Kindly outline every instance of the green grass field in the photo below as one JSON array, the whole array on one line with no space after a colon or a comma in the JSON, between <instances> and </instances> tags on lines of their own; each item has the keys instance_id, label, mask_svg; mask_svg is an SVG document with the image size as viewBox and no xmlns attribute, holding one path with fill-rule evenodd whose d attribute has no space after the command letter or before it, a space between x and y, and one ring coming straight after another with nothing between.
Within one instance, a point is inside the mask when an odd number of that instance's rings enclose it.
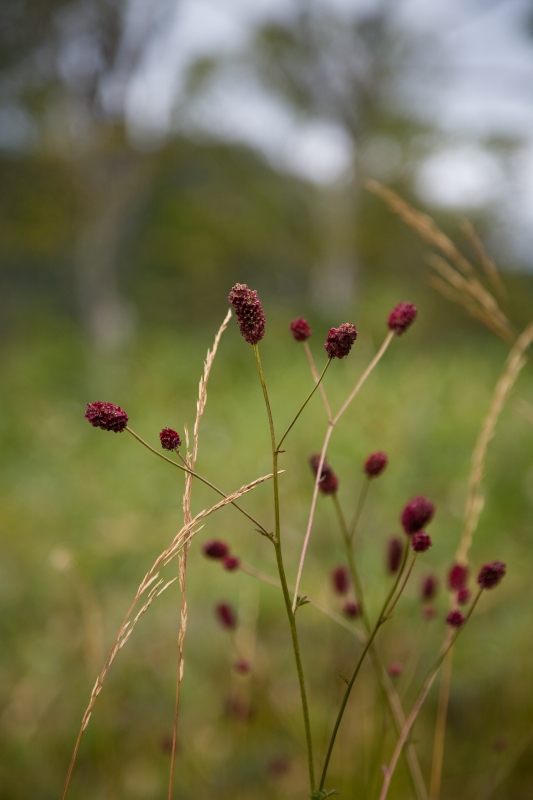
<instances>
[{"instance_id":1,"label":"green grass field","mask_svg":"<svg viewBox=\"0 0 533 800\"><path fill-rule=\"evenodd\" d=\"M106 653L143 575L182 525L183 475L141 447L126 433L115 435L91 428L83 418L86 402L100 399L120 404L129 414L131 427L157 448L159 429L194 424L197 388L204 356L221 321L213 319L198 336L159 332L142 335L119 360L98 358L71 330L5 345L0 357L3 390L1 399L0 650L0 795L6 800L59 798L80 721ZM438 510L430 531L435 546L418 559L414 575L394 615L378 636L383 662L401 661L406 667L396 684L408 710L444 636L448 599L442 585L460 536L472 449L508 351L488 331L447 342L428 320L395 342L333 434L328 458L340 478L339 498L348 515L353 512L362 480L362 464L369 452L380 449L389 453L389 469L372 484L358 533L357 554L371 616L376 614L389 585L384 565L387 538L399 529L400 510L411 496L423 493L434 501ZM280 591L239 572L229 573L201 555L201 544L211 538L225 538L239 558L275 576L273 548L230 506L210 518L191 546L188 571L189 612L175 794L180 800L306 798L306 764L296 676ZM507 562L509 574L500 588L486 595L456 648L447 735L442 796L479 800L523 800L532 784L531 742L533 641L530 634L532 609L533 426L522 403L533 399L533 371L527 363L503 412L488 453L484 486L486 501L471 552L472 570L495 558ZM93 711L74 774L70 798L166 798L173 713L180 598L176 583L147 611L114 665ZM252 352L231 321L214 365L201 432L197 470L228 492L271 470L267 421ZM351 696L328 782L343 797L376 798L395 739L369 664ZM320 764L344 686L339 674L350 674L362 647L352 635L307 604L298 613L317 759ZM308 454L320 449L327 421L317 393L288 439L281 480L283 541L289 581L294 580L313 487ZM291 316L278 311L260 348L278 429L283 430L313 385L304 353L285 331ZM338 612L341 604L330 588L330 570L344 559L332 501L321 496L301 589ZM338 407L380 344L379 325L373 338L363 329L350 357L332 364L324 382L333 405ZM425 776L429 775L437 694L434 687L412 734ZM441 577L436 620L421 618L420 578L431 570ZM272 486L267 482L242 500L243 507L272 527ZM213 609L222 599L236 605L240 623L235 641L217 625ZM235 675L236 648L254 656L251 679ZM400 764L389 797L410 798L407 774ZM208 487L193 485L194 512L217 501ZM318 363L324 363L325 327L310 340ZM176 561L163 571L168 579L178 574Z\"/></svg>"}]
</instances>

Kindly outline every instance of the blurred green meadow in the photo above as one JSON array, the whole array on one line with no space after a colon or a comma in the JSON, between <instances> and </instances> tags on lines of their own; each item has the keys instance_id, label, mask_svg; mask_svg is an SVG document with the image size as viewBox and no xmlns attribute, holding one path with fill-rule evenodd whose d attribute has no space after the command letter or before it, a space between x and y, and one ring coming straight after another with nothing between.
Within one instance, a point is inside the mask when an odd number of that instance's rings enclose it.
<instances>
[{"instance_id":1,"label":"blurred green meadow","mask_svg":"<svg viewBox=\"0 0 533 800\"><path fill-rule=\"evenodd\" d=\"M0 600L1 604L0 725L4 754L0 763L2 798L57 797L94 680L143 575L181 527L183 475L151 454L125 432L119 436L91 428L83 418L86 402L102 399L120 404L129 414L131 427L156 447L161 427L192 428L201 363L220 322L212 317L197 335L160 330L137 338L117 360L98 357L74 330L65 329L2 347ZM380 631L378 643L385 664L402 662L405 673L395 680L408 710L443 638L448 600L442 584L459 540L472 448L506 355L506 347L482 329L446 343L421 305L415 326L392 346L333 434L328 459L340 477L339 498L348 516L353 512L362 480L362 463L370 451L385 449L391 461L384 475L372 483L357 539L356 550L371 615L376 614L390 583L385 570L386 541L399 527L399 513L410 496L424 493L436 503L438 513L430 528L434 547L418 559L414 576L391 621ZM191 544L187 578L189 611L175 791L180 798L305 797L306 765L296 677L280 591L241 572L229 573L202 556L201 545L210 538L223 538L240 558L274 577L273 548L230 506L208 519ZM533 396L533 373L527 364L504 411L488 454L484 487L486 502L470 556L473 572L486 560L505 560L509 572L501 587L485 596L456 649L446 744L443 796L524 798L533 777L527 751L531 714L531 515L533 502L532 425L520 404ZM70 793L76 798L156 798L166 792L173 713L180 600L177 582L155 601L116 660L96 704L78 758ZM228 492L270 470L268 429L251 347L242 340L232 318L212 370L196 468ZM349 702L328 784L344 796L375 797L395 740L371 667L367 663ZM310 697L317 760L320 764L343 688L339 674L350 674L361 647L353 636L307 604L297 614ZM281 482L283 539L289 580L294 581L312 490L308 456L321 447L326 418L317 393L288 439ZM260 346L278 430L286 426L313 383L303 349L288 333L288 323L299 311L266 303L267 334ZM339 613L342 604L331 588L330 571L345 560L331 500L320 496L302 590ZM332 363L325 382L333 406L337 408L380 344L391 303L376 300L354 317L361 333L349 358ZM434 687L412 734L425 773L429 773L438 686ZM432 570L441 578L434 621L422 619L419 581ZM271 527L271 485L266 482L241 501L245 508ZM234 639L215 621L214 606L223 600L235 605L240 622ZM313 353L321 365L327 324L311 317ZM208 488L193 484L194 513L217 501ZM392 784L391 797L411 796L402 764ZM253 661L251 676L239 677L232 666L240 654ZM167 580L178 574L175 561L161 573ZM511 772L498 786L496 777Z\"/></svg>"}]
</instances>

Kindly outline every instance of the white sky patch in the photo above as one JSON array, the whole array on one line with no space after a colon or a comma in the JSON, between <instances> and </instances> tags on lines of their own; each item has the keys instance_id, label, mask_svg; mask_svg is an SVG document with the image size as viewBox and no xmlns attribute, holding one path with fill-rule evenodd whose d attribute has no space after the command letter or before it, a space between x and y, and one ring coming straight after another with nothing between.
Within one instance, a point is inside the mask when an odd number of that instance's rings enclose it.
<instances>
[{"instance_id":1,"label":"white sky patch","mask_svg":"<svg viewBox=\"0 0 533 800\"><path fill-rule=\"evenodd\" d=\"M479 206L498 197L504 187L505 179L497 160L491 155L475 145L468 144L445 150L430 156L420 167L416 183L417 192L421 198L431 204L454 208L466 208Z\"/></svg>"}]
</instances>

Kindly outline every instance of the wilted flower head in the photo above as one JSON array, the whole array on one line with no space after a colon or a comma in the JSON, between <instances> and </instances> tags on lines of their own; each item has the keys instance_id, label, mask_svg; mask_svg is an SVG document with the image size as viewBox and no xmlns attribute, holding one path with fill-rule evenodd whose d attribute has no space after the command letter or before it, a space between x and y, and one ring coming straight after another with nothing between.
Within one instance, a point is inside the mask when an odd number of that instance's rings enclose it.
<instances>
[{"instance_id":1,"label":"wilted flower head","mask_svg":"<svg viewBox=\"0 0 533 800\"><path fill-rule=\"evenodd\" d=\"M468 579L468 575L469 571L467 566L456 563L450 569L448 575L448 585L451 590L458 590L464 587Z\"/></svg>"},{"instance_id":2,"label":"wilted flower head","mask_svg":"<svg viewBox=\"0 0 533 800\"><path fill-rule=\"evenodd\" d=\"M383 451L379 451L369 455L364 465L364 471L369 478L379 476L385 469L388 463L388 457Z\"/></svg>"},{"instance_id":3,"label":"wilted flower head","mask_svg":"<svg viewBox=\"0 0 533 800\"><path fill-rule=\"evenodd\" d=\"M338 478L326 461L324 461L319 482L319 488L323 495L335 494L338 487ZM310 456L309 463L316 477L320 461L320 454L314 454Z\"/></svg>"},{"instance_id":4,"label":"wilted flower head","mask_svg":"<svg viewBox=\"0 0 533 800\"><path fill-rule=\"evenodd\" d=\"M437 592L438 587L438 583L437 578L433 575L427 575L423 580L421 588L421 596L423 601L429 601L433 599Z\"/></svg>"},{"instance_id":5,"label":"wilted flower head","mask_svg":"<svg viewBox=\"0 0 533 800\"><path fill-rule=\"evenodd\" d=\"M233 609L229 604L225 603L221 603L216 606L216 609L215 609L218 620L223 627L227 629L234 629L236 626L236 617L235 613Z\"/></svg>"},{"instance_id":6,"label":"wilted flower head","mask_svg":"<svg viewBox=\"0 0 533 800\"><path fill-rule=\"evenodd\" d=\"M479 573L477 580L478 584L484 589L491 589L498 585L506 573L506 564L496 561L483 566Z\"/></svg>"},{"instance_id":7,"label":"wilted flower head","mask_svg":"<svg viewBox=\"0 0 533 800\"><path fill-rule=\"evenodd\" d=\"M306 320L302 318L299 318L290 323L290 330L292 334L294 339L298 342L302 342L307 340L311 336L312 332L310 327Z\"/></svg>"},{"instance_id":8,"label":"wilted flower head","mask_svg":"<svg viewBox=\"0 0 533 800\"><path fill-rule=\"evenodd\" d=\"M453 627L458 628L462 626L465 622L465 618L462 613L458 610L453 610L447 615L446 620L447 624Z\"/></svg>"},{"instance_id":9,"label":"wilted flower head","mask_svg":"<svg viewBox=\"0 0 533 800\"><path fill-rule=\"evenodd\" d=\"M122 432L126 427L128 423L128 415L120 407L110 403L97 401L93 403L88 403L84 417L95 427L99 427L103 430L117 432Z\"/></svg>"},{"instance_id":10,"label":"wilted flower head","mask_svg":"<svg viewBox=\"0 0 533 800\"><path fill-rule=\"evenodd\" d=\"M389 329L399 335L403 334L410 326L414 321L417 315L417 309L412 303L402 302L393 309L388 318L388 325Z\"/></svg>"},{"instance_id":11,"label":"wilted flower head","mask_svg":"<svg viewBox=\"0 0 533 800\"><path fill-rule=\"evenodd\" d=\"M402 513L401 518L402 525L406 533L409 535L413 534L422 529L425 525L429 523L434 516L435 508L433 504L423 496L412 498L405 507Z\"/></svg>"},{"instance_id":12,"label":"wilted flower head","mask_svg":"<svg viewBox=\"0 0 533 800\"><path fill-rule=\"evenodd\" d=\"M334 589L337 593L341 595L345 594L348 590L349 586L349 578L347 569L343 566L340 566L333 570L332 575L332 581Z\"/></svg>"},{"instance_id":13,"label":"wilted flower head","mask_svg":"<svg viewBox=\"0 0 533 800\"><path fill-rule=\"evenodd\" d=\"M204 555L210 558L219 560L225 558L229 553L229 549L228 545L224 542L220 540L214 540L204 544L203 549Z\"/></svg>"},{"instance_id":14,"label":"wilted flower head","mask_svg":"<svg viewBox=\"0 0 533 800\"><path fill-rule=\"evenodd\" d=\"M418 553L427 551L431 546L432 542L430 536L424 531L417 531L412 537L411 542L411 546L412 550Z\"/></svg>"},{"instance_id":15,"label":"wilted flower head","mask_svg":"<svg viewBox=\"0 0 533 800\"><path fill-rule=\"evenodd\" d=\"M470 590L466 587L462 587L457 593L457 600L458 604L462 605L466 605L470 601L471 595Z\"/></svg>"},{"instance_id":16,"label":"wilted flower head","mask_svg":"<svg viewBox=\"0 0 533 800\"><path fill-rule=\"evenodd\" d=\"M337 358L341 359L348 355L357 337L357 328L351 323L345 323L340 325L337 329L331 327L324 346L329 358Z\"/></svg>"},{"instance_id":17,"label":"wilted flower head","mask_svg":"<svg viewBox=\"0 0 533 800\"><path fill-rule=\"evenodd\" d=\"M241 334L247 342L253 345L257 344L264 337L265 327L265 316L259 299L256 291L250 290L246 284L241 284L237 283L232 289L228 298L229 302L233 305L239 326Z\"/></svg>"},{"instance_id":18,"label":"wilted flower head","mask_svg":"<svg viewBox=\"0 0 533 800\"><path fill-rule=\"evenodd\" d=\"M222 559L224 569L228 571L234 571L238 569L240 565L240 560L237 556L227 555Z\"/></svg>"},{"instance_id":19,"label":"wilted flower head","mask_svg":"<svg viewBox=\"0 0 533 800\"><path fill-rule=\"evenodd\" d=\"M387 563L388 571L393 574L397 572L400 566L404 549L402 540L397 537L393 537L388 541L387 556Z\"/></svg>"},{"instance_id":20,"label":"wilted flower head","mask_svg":"<svg viewBox=\"0 0 533 800\"><path fill-rule=\"evenodd\" d=\"M180 437L178 433L172 429L168 428L163 428L159 435L161 445L165 450L172 451L181 446L181 441Z\"/></svg>"},{"instance_id":21,"label":"wilted flower head","mask_svg":"<svg viewBox=\"0 0 533 800\"><path fill-rule=\"evenodd\" d=\"M355 619L359 616L361 611L360 606L357 602L351 600L347 600L343 607L343 611L346 616L351 619Z\"/></svg>"}]
</instances>

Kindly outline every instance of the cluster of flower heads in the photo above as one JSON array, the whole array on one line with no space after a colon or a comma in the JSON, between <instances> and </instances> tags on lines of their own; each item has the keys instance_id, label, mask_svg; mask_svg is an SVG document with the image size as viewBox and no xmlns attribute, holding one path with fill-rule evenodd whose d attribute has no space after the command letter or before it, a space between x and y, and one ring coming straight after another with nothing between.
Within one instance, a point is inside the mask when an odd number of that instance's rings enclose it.
<instances>
[{"instance_id":1,"label":"cluster of flower heads","mask_svg":"<svg viewBox=\"0 0 533 800\"><path fill-rule=\"evenodd\" d=\"M240 565L240 561L239 558L231 554L229 546L224 541L218 540L212 540L203 545L203 552L205 556L211 559L220 561L225 569L230 572L238 569Z\"/></svg>"},{"instance_id":2,"label":"cluster of flower heads","mask_svg":"<svg viewBox=\"0 0 533 800\"><path fill-rule=\"evenodd\" d=\"M350 580L347 568L342 565L337 567L332 571L331 576L332 586L335 593L341 596L345 596L349 593L350 587ZM360 615L361 611L360 604L356 601L352 599L346 599L343 604L343 613L350 619L355 619Z\"/></svg>"},{"instance_id":3,"label":"cluster of flower heads","mask_svg":"<svg viewBox=\"0 0 533 800\"><path fill-rule=\"evenodd\" d=\"M471 594L466 584L468 579L469 571L466 565L456 563L451 568L448 574L448 585L451 590L456 592L455 599L459 605L466 605L470 600ZM506 565L498 560L484 565L479 572L477 578L477 582L481 590L486 590L495 588L501 581L506 573ZM466 619L459 609L453 609L448 615L446 619L447 623L453 627L459 628L465 623Z\"/></svg>"}]
</instances>

